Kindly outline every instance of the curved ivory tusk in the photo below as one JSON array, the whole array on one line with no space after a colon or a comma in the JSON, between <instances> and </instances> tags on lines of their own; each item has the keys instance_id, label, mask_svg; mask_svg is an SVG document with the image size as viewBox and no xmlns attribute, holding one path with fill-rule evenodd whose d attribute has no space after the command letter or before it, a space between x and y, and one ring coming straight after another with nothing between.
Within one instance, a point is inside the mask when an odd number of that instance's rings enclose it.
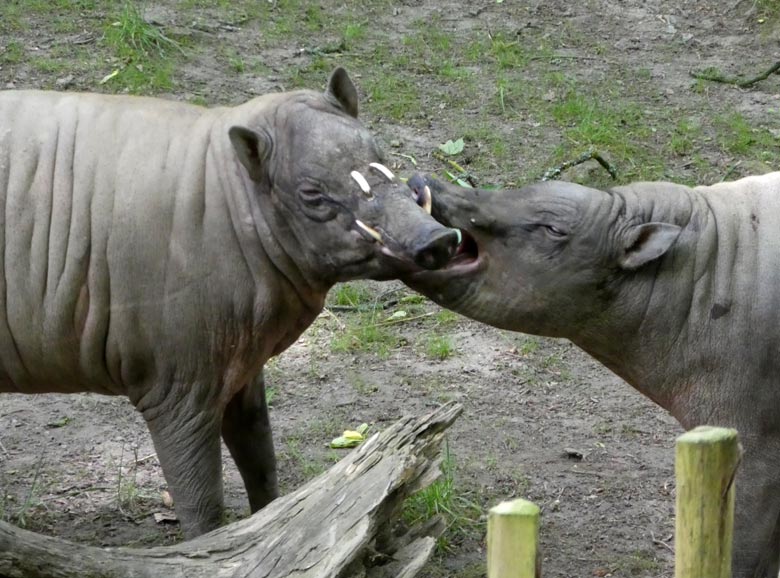
<instances>
[{"instance_id":1,"label":"curved ivory tusk","mask_svg":"<svg viewBox=\"0 0 780 578\"><path fill-rule=\"evenodd\" d=\"M369 166L387 178L388 181L393 181L395 177L393 173L385 166L379 163L371 162Z\"/></svg>"},{"instance_id":2,"label":"curved ivory tusk","mask_svg":"<svg viewBox=\"0 0 780 578\"><path fill-rule=\"evenodd\" d=\"M361 189L365 193L370 193L371 189L366 179L360 172L356 171L352 171L350 174L353 179L357 182Z\"/></svg>"},{"instance_id":3,"label":"curved ivory tusk","mask_svg":"<svg viewBox=\"0 0 780 578\"><path fill-rule=\"evenodd\" d=\"M381 244L383 243L381 234L373 228L368 226L361 221L356 219L355 222L356 225L365 232L376 241Z\"/></svg>"},{"instance_id":4,"label":"curved ivory tusk","mask_svg":"<svg viewBox=\"0 0 780 578\"><path fill-rule=\"evenodd\" d=\"M462 233L460 229L454 229L457 234L457 246L461 245L462 241Z\"/></svg>"},{"instance_id":5,"label":"curved ivory tusk","mask_svg":"<svg viewBox=\"0 0 780 578\"><path fill-rule=\"evenodd\" d=\"M430 215L432 212L432 196L431 191L428 185L426 185L423 190L424 197L422 206L426 213Z\"/></svg>"}]
</instances>

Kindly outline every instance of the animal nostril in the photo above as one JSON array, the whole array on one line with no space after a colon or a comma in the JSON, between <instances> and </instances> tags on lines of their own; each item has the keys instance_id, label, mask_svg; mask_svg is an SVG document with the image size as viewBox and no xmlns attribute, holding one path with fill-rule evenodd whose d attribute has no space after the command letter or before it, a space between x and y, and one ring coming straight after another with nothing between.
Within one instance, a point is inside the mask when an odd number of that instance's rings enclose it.
<instances>
[{"instance_id":1,"label":"animal nostril","mask_svg":"<svg viewBox=\"0 0 780 578\"><path fill-rule=\"evenodd\" d=\"M446 265L456 252L458 241L458 235L457 231L450 229L445 229L437 234L431 236L427 241L418 248L414 255L414 260L417 265L423 268L431 270L440 268Z\"/></svg>"}]
</instances>

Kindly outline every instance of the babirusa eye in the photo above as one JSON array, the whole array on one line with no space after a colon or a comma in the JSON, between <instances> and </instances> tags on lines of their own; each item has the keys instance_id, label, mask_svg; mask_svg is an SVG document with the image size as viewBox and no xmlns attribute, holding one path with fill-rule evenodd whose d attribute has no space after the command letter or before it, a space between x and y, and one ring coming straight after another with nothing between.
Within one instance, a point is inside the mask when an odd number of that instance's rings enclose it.
<instances>
[{"instance_id":1,"label":"babirusa eye","mask_svg":"<svg viewBox=\"0 0 780 578\"><path fill-rule=\"evenodd\" d=\"M322 193L318 189L310 188L305 189L301 189L299 192L300 197L307 205L312 206L316 206L322 204L324 199Z\"/></svg>"},{"instance_id":2,"label":"babirusa eye","mask_svg":"<svg viewBox=\"0 0 780 578\"><path fill-rule=\"evenodd\" d=\"M566 233L562 230L553 225L545 225L544 227L549 234L555 237L565 237Z\"/></svg>"}]
</instances>

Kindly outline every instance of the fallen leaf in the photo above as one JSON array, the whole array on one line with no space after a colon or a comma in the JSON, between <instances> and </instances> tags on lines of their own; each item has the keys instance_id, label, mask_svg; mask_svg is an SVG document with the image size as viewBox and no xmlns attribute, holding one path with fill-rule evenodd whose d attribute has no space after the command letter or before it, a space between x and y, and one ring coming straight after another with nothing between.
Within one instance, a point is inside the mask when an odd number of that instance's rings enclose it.
<instances>
[{"instance_id":1,"label":"fallen leaf","mask_svg":"<svg viewBox=\"0 0 780 578\"><path fill-rule=\"evenodd\" d=\"M449 140L443 144L440 144L438 147L444 154L449 155L454 155L459 153L463 151L464 147L464 142L462 138L460 138L455 141Z\"/></svg>"}]
</instances>

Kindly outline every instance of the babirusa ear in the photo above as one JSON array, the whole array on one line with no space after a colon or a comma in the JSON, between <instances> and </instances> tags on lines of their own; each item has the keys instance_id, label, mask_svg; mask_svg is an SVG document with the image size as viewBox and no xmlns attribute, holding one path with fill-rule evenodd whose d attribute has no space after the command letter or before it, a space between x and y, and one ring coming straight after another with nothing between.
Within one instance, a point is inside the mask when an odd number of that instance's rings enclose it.
<instances>
[{"instance_id":1,"label":"babirusa ear","mask_svg":"<svg viewBox=\"0 0 780 578\"><path fill-rule=\"evenodd\" d=\"M621 267L630 270L634 270L660 257L666 253L678 237L682 228L673 224L653 222L631 227L624 237L624 243L621 254L618 260Z\"/></svg>"},{"instance_id":2,"label":"babirusa ear","mask_svg":"<svg viewBox=\"0 0 780 578\"><path fill-rule=\"evenodd\" d=\"M357 118L358 114L358 95L355 87L344 68L338 66L330 76L326 92L326 96L351 116Z\"/></svg>"},{"instance_id":3,"label":"babirusa ear","mask_svg":"<svg viewBox=\"0 0 780 578\"><path fill-rule=\"evenodd\" d=\"M243 166L247 169L249 175L253 180L258 182L262 180L265 172L265 166L270 156L272 144L270 136L264 131L255 131L245 127L239 126L234 126L229 129L229 136L238 157Z\"/></svg>"}]
</instances>

